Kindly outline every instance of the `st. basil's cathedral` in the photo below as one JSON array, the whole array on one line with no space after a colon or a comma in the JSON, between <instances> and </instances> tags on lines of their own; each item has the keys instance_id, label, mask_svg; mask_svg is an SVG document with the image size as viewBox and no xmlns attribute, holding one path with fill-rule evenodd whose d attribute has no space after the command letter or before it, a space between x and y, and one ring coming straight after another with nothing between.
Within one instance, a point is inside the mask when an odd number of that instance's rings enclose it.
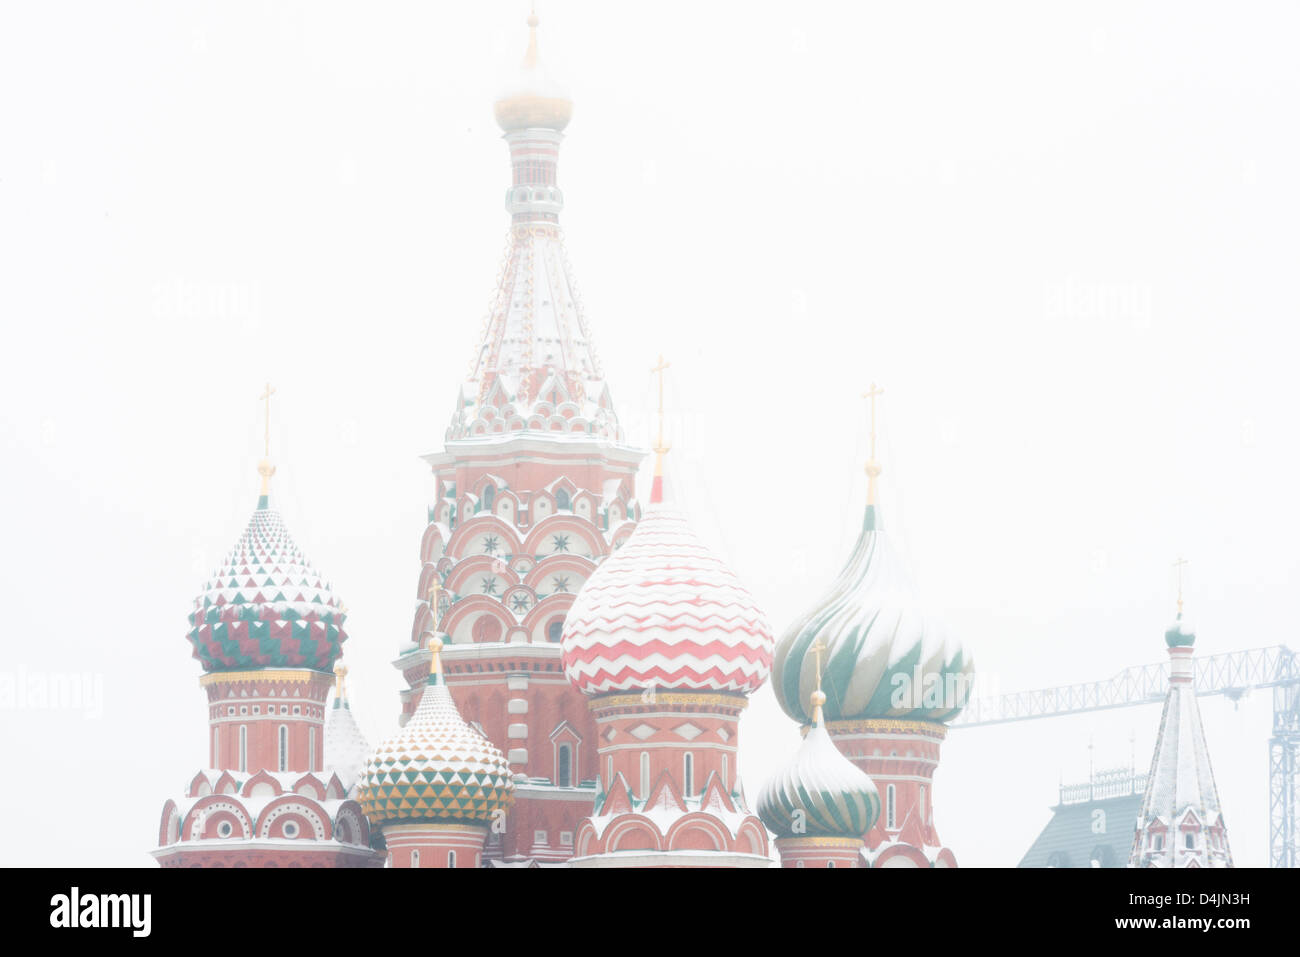
<instances>
[{"instance_id":1,"label":"st. basil's cathedral","mask_svg":"<svg viewBox=\"0 0 1300 957\"><path fill-rule=\"evenodd\" d=\"M974 657L921 606L890 543L876 489L874 386L867 503L859 537L840 574L779 639L749 590L700 539L672 493L670 446L663 429L664 360L659 359L659 419L649 500L638 502L634 481L647 453L626 438L575 290L559 221L564 202L555 171L573 103L542 67L534 14L519 79L494 107L511 159L509 248L470 376L458 389L441 451L426 456L436 489L420 545L414 621L394 663L404 680L396 729L370 746L349 708L343 652L347 608L291 537L273 503L269 445L259 469L262 487L248 527L193 603L188 639L202 670L209 717L209 760L163 808L154 856L161 866L570 867L954 867L957 858L938 836L933 780L947 728L969 697ZM751 803L738 773L739 721L751 695L770 679L782 710L803 729L803 743ZM1174 824L1152 809L1138 844L1148 853ZM1194 696L1170 694L1177 723L1199 736ZM1205 846L1227 848L1217 818ZM1179 791L1177 759L1165 790Z\"/></svg>"}]
</instances>

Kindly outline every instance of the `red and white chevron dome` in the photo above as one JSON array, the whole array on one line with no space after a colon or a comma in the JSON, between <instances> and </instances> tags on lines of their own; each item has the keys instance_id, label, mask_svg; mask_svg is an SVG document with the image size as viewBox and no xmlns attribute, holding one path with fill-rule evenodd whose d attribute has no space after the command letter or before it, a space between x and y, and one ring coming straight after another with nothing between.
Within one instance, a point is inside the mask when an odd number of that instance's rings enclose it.
<instances>
[{"instance_id":1,"label":"red and white chevron dome","mask_svg":"<svg viewBox=\"0 0 1300 957\"><path fill-rule=\"evenodd\" d=\"M760 687L770 674L774 647L772 629L750 593L733 574L695 535L680 512L664 507L650 507L628 541L600 565L583 586L567 616L563 630L563 661L567 678L586 695L645 690L694 690L750 693Z\"/></svg>"}]
</instances>

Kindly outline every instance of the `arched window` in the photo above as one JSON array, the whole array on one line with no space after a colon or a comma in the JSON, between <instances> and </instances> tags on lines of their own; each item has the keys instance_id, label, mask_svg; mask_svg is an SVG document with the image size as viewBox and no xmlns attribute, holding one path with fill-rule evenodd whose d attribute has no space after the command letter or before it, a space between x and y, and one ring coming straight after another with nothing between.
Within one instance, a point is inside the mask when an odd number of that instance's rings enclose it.
<instances>
[{"instance_id":1,"label":"arched window","mask_svg":"<svg viewBox=\"0 0 1300 957\"><path fill-rule=\"evenodd\" d=\"M1194 845L1194 835L1189 832L1185 836L1185 845L1186 849L1193 849Z\"/></svg>"},{"instance_id":2,"label":"arched window","mask_svg":"<svg viewBox=\"0 0 1300 957\"><path fill-rule=\"evenodd\" d=\"M928 822L929 818L926 806L926 785L919 785L919 791L918 808L922 822Z\"/></svg>"},{"instance_id":3,"label":"arched window","mask_svg":"<svg viewBox=\"0 0 1300 957\"><path fill-rule=\"evenodd\" d=\"M571 506L570 496L567 490L559 489L556 494L556 505L558 510L568 510Z\"/></svg>"},{"instance_id":4,"label":"arched window","mask_svg":"<svg viewBox=\"0 0 1300 957\"><path fill-rule=\"evenodd\" d=\"M413 849L411 853L411 857L410 859L412 868L420 868L420 853L419 849Z\"/></svg>"},{"instance_id":5,"label":"arched window","mask_svg":"<svg viewBox=\"0 0 1300 957\"><path fill-rule=\"evenodd\" d=\"M892 829L896 828L896 786L892 783L887 786L886 799L886 829Z\"/></svg>"},{"instance_id":6,"label":"arched window","mask_svg":"<svg viewBox=\"0 0 1300 957\"><path fill-rule=\"evenodd\" d=\"M643 751L640 756L640 773L639 792L638 796L643 800L648 797L650 770L650 757L648 753Z\"/></svg>"},{"instance_id":7,"label":"arched window","mask_svg":"<svg viewBox=\"0 0 1300 957\"><path fill-rule=\"evenodd\" d=\"M729 755L723 754L721 758L721 784L724 790L729 788L728 780L729 776Z\"/></svg>"},{"instance_id":8,"label":"arched window","mask_svg":"<svg viewBox=\"0 0 1300 957\"><path fill-rule=\"evenodd\" d=\"M566 743L558 747L556 783L561 787L572 787L572 772L571 768L572 760L572 750L570 745Z\"/></svg>"},{"instance_id":9,"label":"arched window","mask_svg":"<svg viewBox=\"0 0 1300 957\"><path fill-rule=\"evenodd\" d=\"M832 869L836 867L834 860L828 860L826 867Z\"/></svg>"},{"instance_id":10,"label":"arched window","mask_svg":"<svg viewBox=\"0 0 1300 957\"><path fill-rule=\"evenodd\" d=\"M247 768L247 726L241 724L239 734L239 758L238 767L241 772L246 772Z\"/></svg>"},{"instance_id":11,"label":"arched window","mask_svg":"<svg viewBox=\"0 0 1300 957\"><path fill-rule=\"evenodd\" d=\"M286 725L280 725L278 732L278 770L285 773L288 769L288 729Z\"/></svg>"},{"instance_id":12,"label":"arched window","mask_svg":"<svg viewBox=\"0 0 1300 957\"><path fill-rule=\"evenodd\" d=\"M308 771L313 772L317 771L316 752L316 728L313 727L309 729L309 750Z\"/></svg>"},{"instance_id":13,"label":"arched window","mask_svg":"<svg viewBox=\"0 0 1300 957\"><path fill-rule=\"evenodd\" d=\"M448 868L456 868L457 855L455 850L450 850L448 853Z\"/></svg>"},{"instance_id":14,"label":"arched window","mask_svg":"<svg viewBox=\"0 0 1300 957\"><path fill-rule=\"evenodd\" d=\"M216 768L221 766L220 749L220 726L213 728L211 767Z\"/></svg>"},{"instance_id":15,"label":"arched window","mask_svg":"<svg viewBox=\"0 0 1300 957\"><path fill-rule=\"evenodd\" d=\"M614 774L613 769L613 761L612 756L608 756L607 761L605 789L607 793L610 787L612 787Z\"/></svg>"},{"instance_id":16,"label":"arched window","mask_svg":"<svg viewBox=\"0 0 1300 957\"><path fill-rule=\"evenodd\" d=\"M547 641L554 643L559 643L562 639L562 632L564 621L562 617L549 623L547 627Z\"/></svg>"},{"instance_id":17,"label":"arched window","mask_svg":"<svg viewBox=\"0 0 1300 957\"><path fill-rule=\"evenodd\" d=\"M492 484L488 484L484 489L481 501L480 510L490 512L494 504L495 488Z\"/></svg>"},{"instance_id":18,"label":"arched window","mask_svg":"<svg viewBox=\"0 0 1300 957\"><path fill-rule=\"evenodd\" d=\"M693 753L687 752L684 756L683 789L684 796L688 797L693 796L694 792L693 759Z\"/></svg>"}]
</instances>

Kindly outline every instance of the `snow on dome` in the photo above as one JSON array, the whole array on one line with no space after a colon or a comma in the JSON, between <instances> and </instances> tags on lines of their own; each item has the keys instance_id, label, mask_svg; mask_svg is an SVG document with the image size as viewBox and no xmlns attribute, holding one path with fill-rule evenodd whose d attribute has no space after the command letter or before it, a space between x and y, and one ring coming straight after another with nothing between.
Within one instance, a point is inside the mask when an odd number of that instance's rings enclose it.
<instances>
[{"instance_id":1,"label":"snow on dome","mask_svg":"<svg viewBox=\"0 0 1300 957\"><path fill-rule=\"evenodd\" d=\"M879 816L880 796L871 778L840 753L822 724L818 723L809 730L793 760L770 779L759 796L757 804L758 813L764 824L779 837L812 836L861 837L869 831Z\"/></svg>"},{"instance_id":2,"label":"snow on dome","mask_svg":"<svg viewBox=\"0 0 1300 957\"><path fill-rule=\"evenodd\" d=\"M188 638L206 672L255 668L302 667L328 672L341 653L346 615L327 581L313 567L290 536L279 513L263 495L243 535L196 599Z\"/></svg>"},{"instance_id":3,"label":"snow on dome","mask_svg":"<svg viewBox=\"0 0 1300 957\"><path fill-rule=\"evenodd\" d=\"M350 792L362 772L364 766L371 753L371 749L352 712L348 700L336 694L332 706L328 711L325 724L324 761L326 772L337 774L345 789Z\"/></svg>"},{"instance_id":4,"label":"snow on dome","mask_svg":"<svg viewBox=\"0 0 1300 957\"><path fill-rule=\"evenodd\" d=\"M566 617L562 635L563 661L567 678L587 695L650 689L753 693L768 677L772 664L773 634L766 618L740 580L697 537L679 511L657 504L650 506L627 542L602 562L581 589Z\"/></svg>"},{"instance_id":5,"label":"snow on dome","mask_svg":"<svg viewBox=\"0 0 1300 957\"><path fill-rule=\"evenodd\" d=\"M358 801L372 825L396 821L438 821L487 824L496 810L510 807L513 801L513 780L503 753L461 717L440 674L435 674L425 687L418 707L403 730L382 742L366 761L359 783Z\"/></svg>"},{"instance_id":6,"label":"snow on dome","mask_svg":"<svg viewBox=\"0 0 1300 957\"><path fill-rule=\"evenodd\" d=\"M796 721L811 723L805 705L817 682L815 656L810 651L819 638L827 646L822 684L828 698L825 708L826 720L902 718L943 722L957 715L969 697L974 660L958 641L947 636L937 620L925 614L881 525L878 506L867 505L860 537L849 560L829 591L813 608L795 621L776 646L772 685L783 710Z\"/></svg>"},{"instance_id":7,"label":"snow on dome","mask_svg":"<svg viewBox=\"0 0 1300 957\"><path fill-rule=\"evenodd\" d=\"M1165 633L1165 639L1168 647L1189 647L1195 645L1195 632L1190 623L1185 620L1181 610L1177 616L1175 622L1169 626Z\"/></svg>"},{"instance_id":8,"label":"snow on dome","mask_svg":"<svg viewBox=\"0 0 1300 957\"><path fill-rule=\"evenodd\" d=\"M564 89L547 70L538 57L537 34L538 19L535 14L529 17L530 36L529 44L518 74L495 103L494 112L499 126L506 132L536 128L560 131L566 127L572 115L572 102Z\"/></svg>"}]
</instances>

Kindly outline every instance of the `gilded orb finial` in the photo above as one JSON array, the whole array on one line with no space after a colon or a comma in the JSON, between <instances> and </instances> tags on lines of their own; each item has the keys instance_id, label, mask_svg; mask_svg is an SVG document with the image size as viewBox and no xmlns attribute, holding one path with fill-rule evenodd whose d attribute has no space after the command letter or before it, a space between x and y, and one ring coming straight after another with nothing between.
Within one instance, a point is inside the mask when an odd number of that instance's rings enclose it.
<instances>
[{"instance_id":1,"label":"gilded orb finial","mask_svg":"<svg viewBox=\"0 0 1300 957\"><path fill-rule=\"evenodd\" d=\"M349 669L341 661L337 661L334 666L333 671L336 677L335 692L337 700L346 700L346 694L345 679Z\"/></svg>"}]
</instances>

